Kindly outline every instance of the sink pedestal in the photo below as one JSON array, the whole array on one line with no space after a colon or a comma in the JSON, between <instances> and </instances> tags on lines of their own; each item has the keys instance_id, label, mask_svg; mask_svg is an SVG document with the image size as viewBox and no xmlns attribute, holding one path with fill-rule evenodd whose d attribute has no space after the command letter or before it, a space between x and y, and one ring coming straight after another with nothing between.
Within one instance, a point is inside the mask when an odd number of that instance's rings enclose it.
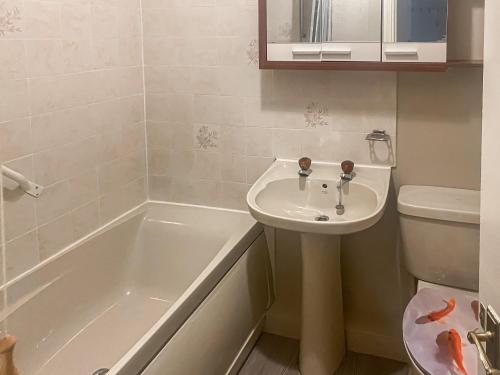
<instances>
[{"instance_id":1,"label":"sink pedestal","mask_svg":"<svg viewBox=\"0 0 500 375\"><path fill-rule=\"evenodd\" d=\"M295 232L301 234L302 261L302 316L300 360L301 375L332 375L339 367L345 355L345 335L343 315L340 252L340 236L365 230L377 223L383 215L389 190L391 171L389 166L357 166L355 179L343 188L343 202L345 206L345 216L339 217L336 208L338 201L337 185L340 171L347 173L346 167L352 168L352 162L338 163L314 163L308 177L298 176L296 162L288 160L278 160L254 183L247 196L247 201L251 215L260 222L269 226Z\"/></svg>"},{"instance_id":2,"label":"sink pedestal","mask_svg":"<svg viewBox=\"0 0 500 375\"><path fill-rule=\"evenodd\" d=\"M343 314L340 254L340 236L313 234L301 234L302 264L302 320L300 350L300 370L302 375L332 375L339 367L345 355L345 334Z\"/></svg>"}]
</instances>

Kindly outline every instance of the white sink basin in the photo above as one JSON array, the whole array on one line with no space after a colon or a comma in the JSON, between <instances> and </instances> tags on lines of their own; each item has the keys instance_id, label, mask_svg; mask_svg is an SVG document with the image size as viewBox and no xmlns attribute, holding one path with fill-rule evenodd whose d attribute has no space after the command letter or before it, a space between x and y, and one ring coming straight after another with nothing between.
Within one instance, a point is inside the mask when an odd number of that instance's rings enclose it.
<instances>
[{"instance_id":1,"label":"white sink basin","mask_svg":"<svg viewBox=\"0 0 500 375\"><path fill-rule=\"evenodd\" d=\"M355 166L355 178L349 183L344 185L342 193L345 210L344 215L338 215L336 208L339 193L337 187L341 171L340 164L328 163L315 163L312 167L312 174L308 177L301 177L297 174L299 169L297 161L277 160L262 176L249 191L247 199L251 214L259 221L270 226L305 233L331 234L338 235L347 234L364 230L375 224L383 214L387 198L391 172L390 167ZM321 217L325 221L317 221Z\"/></svg>"},{"instance_id":2,"label":"white sink basin","mask_svg":"<svg viewBox=\"0 0 500 375\"><path fill-rule=\"evenodd\" d=\"M354 166L354 180L343 185L341 194L337 188L342 171L339 163L312 163L312 173L307 177L300 177L298 173L299 167L297 161L277 160L262 176L249 191L247 199L251 214L259 221L270 226L300 232L302 257L302 311L301 342L299 363L301 375L331 375L338 369L345 355L345 334L342 299L340 235L362 231L375 224L383 214L388 194L391 172L390 167ZM337 211L339 195L341 195L344 209Z\"/></svg>"}]
</instances>

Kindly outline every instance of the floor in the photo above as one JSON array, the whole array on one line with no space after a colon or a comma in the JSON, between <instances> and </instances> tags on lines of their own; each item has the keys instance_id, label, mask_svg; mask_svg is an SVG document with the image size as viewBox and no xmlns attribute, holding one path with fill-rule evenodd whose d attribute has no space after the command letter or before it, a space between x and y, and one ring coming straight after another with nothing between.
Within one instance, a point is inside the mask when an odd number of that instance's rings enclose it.
<instances>
[{"instance_id":1,"label":"floor","mask_svg":"<svg viewBox=\"0 0 500 375\"><path fill-rule=\"evenodd\" d=\"M259 340L240 371L238 375L300 375L298 368L299 341L269 334L263 334ZM407 365L399 362L361 354L353 353L348 354L340 369L334 375L408 375L408 370Z\"/></svg>"}]
</instances>

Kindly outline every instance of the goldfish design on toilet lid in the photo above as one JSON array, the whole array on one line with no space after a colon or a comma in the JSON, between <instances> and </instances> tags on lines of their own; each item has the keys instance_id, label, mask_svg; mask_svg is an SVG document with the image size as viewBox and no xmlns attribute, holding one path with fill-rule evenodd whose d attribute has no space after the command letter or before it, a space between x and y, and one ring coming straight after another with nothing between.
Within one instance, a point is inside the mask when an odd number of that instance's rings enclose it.
<instances>
[{"instance_id":1,"label":"goldfish design on toilet lid","mask_svg":"<svg viewBox=\"0 0 500 375\"><path fill-rule=\"evenodd\" d=\"M459 290L442 290L423 288L415 295L406 308L403 319L403 336L405 344L413 359L423 371L432 375L457 375L462 374L449 350L448 341L448 332L454 329L461 338L462 344L463 363L468 375L478 375L477 351L474 345L469 343L467 339L467 333L479 328L478 313L478 300L470 295L461 294ZM442 309L451 300L455 300L455 306L453 310L438 320L429 319L429 313Z\"/></svg>"}]
</instances>

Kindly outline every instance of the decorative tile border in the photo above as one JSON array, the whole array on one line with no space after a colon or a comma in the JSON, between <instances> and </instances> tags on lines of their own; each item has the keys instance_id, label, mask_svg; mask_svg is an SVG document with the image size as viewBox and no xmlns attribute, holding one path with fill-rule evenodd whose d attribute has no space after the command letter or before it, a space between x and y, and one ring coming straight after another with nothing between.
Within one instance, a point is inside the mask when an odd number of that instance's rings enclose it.
<instances>
[{"instance_id":1,"label":"decorative tile border","mask_svg":"<svg viewBox=\"0 0 500 375\"><path fill-rule=\"evenodd\" d=\"M306 112L304 113L305 123L306 128L314 128L321 127L329 125L327 118L328 114L328 108L325 106L317 102L311 102L306 108Z\"/></svg>"},{"instance_id":2,"label":"decorative tile border","mask_svg":"<svg viewBox=\"0 0 500 375\"><path fill-rule=\"evenodd\" d=\"M7 9L5 2L0 2L0 37L2 37L9 33L14 33L22 31L18 23L20 22L21 18L20 12L19 8L15 7L11 9Z\"/></svg>"}]
</instances>

